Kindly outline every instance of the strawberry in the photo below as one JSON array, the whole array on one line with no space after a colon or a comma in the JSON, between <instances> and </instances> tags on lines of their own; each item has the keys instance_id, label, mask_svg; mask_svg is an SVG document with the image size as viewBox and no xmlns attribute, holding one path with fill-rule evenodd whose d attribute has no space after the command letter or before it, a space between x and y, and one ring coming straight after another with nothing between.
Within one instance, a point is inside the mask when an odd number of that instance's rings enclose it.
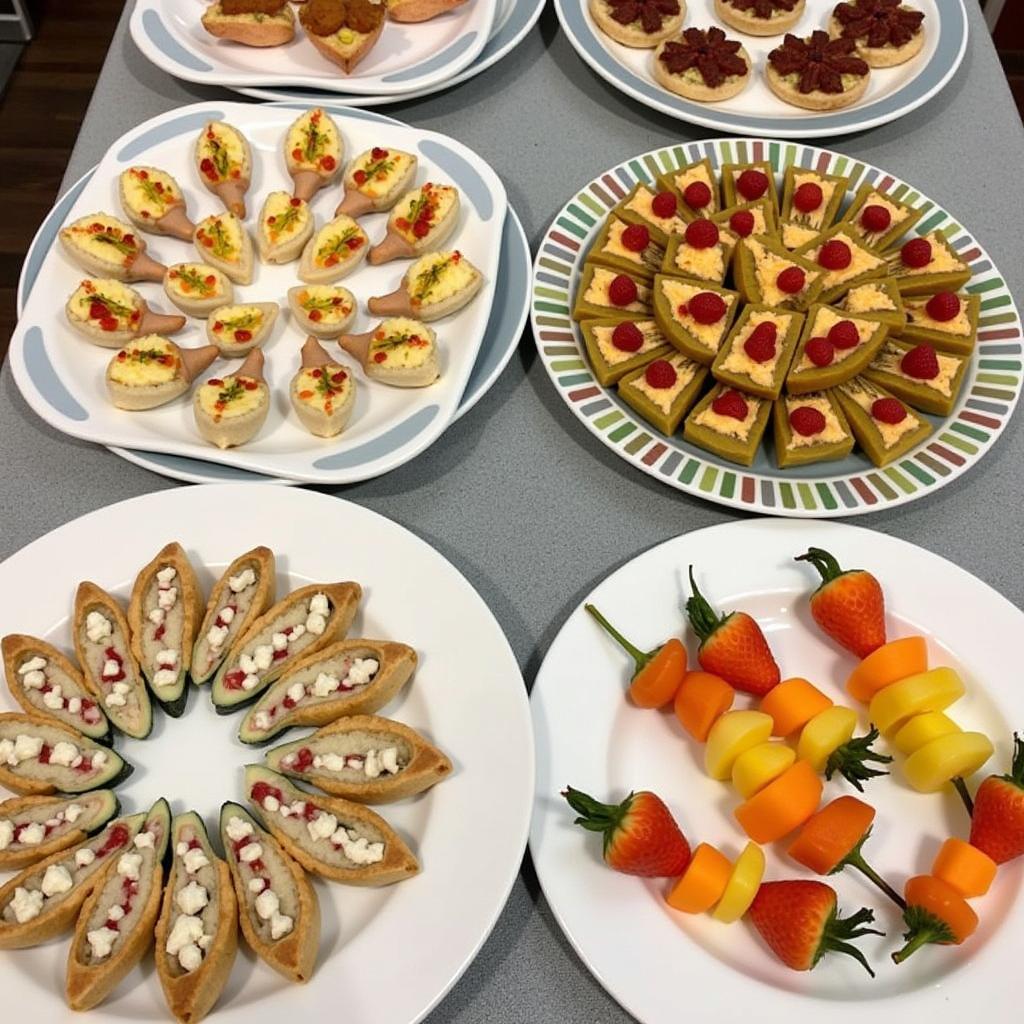
<instances>
[{"instance_id":1,"label":"strawberry","mask_svg":"<svg viewBox=\"0 0 1024 1024\"><path fill-rule=\"evenodd\" d=\"M836 893L829 885L818 881L792 880L762 883L748 912L751 922L770 948L786 966L798 971L810 971L827 952L838 952L852 956L860 962L873 978L874 974L862 952L848 941L868 934L879 935L885 934L862 926L874 922L873 910L862 908L848 918L838 915Z\"/></svg>"},{"instance_id":2,"label":"strawberry","mask_svg":"<svg viewBox=\"0 0 1024 1024\"><path fill-rule=\"evenodd\" d=\"M692 565L688 571L692 593L686 602L685 609L693 628L700 640L698 659L704 671L721 676L735 688L760 697L768 693L780 680L780 671L762 631L754 619L744 612L733 612L719 617L695 585Z\"/></svg>"},{"instance_id":3,"label":"strawberry","mask_svg":"<svg viewBox=\"0 0 1024 1024\"><path fill-rule=\"evenodd\" d=\"M603 856L606 863L616 871L643 877L676 877L685 871L691 856L689 844L664 802L654 793L647 791L632 793L619 804L604 804L570 786L561 794L578 815L574 822L587 830L603 833Z\"/></svg>"},{"instance_id":4,"label":"strawberry","mask_svg":"<svg viewBox=\"0 0 1024 1024\"><path fill-rule=\"evenodd\" d=\"M821 629L837 643L860 658L864 658L886 643L884 596L880 584L872 574L864 570L842 570L834 556L820 548L813 547L795 560L810 562L821 575L822 583L810 598L812 616Z\"/></svg>"},{"instance_id":5,"label":"strawberry","mask_svg":"<svg viewBox=\"0 0 1024 1024\"><path fill-rule=\"evenodd\" d=\"M1014 751L1010 775L990 776L983 781L976 794L969 842L1000 865L1024 854L1024 737L1014 734Z\"/></svg>"}]
</instances>

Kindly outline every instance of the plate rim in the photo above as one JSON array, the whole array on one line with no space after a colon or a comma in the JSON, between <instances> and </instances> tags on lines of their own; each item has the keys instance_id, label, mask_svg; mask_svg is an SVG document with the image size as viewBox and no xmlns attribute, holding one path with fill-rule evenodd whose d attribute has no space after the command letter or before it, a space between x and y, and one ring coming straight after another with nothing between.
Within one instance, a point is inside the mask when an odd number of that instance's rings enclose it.
<instances>
[{"instance_id":1,"label":"plate rim","mask_svg":"<svg viewBox=\"0 0 1024 1024\"><path fill-rule=\"evenodd\" d=\"M588 431L628 464L676 490L732 509L788 518L837 518L888 510L928 497L974 468L1006 430L1022 394L1021 317L1012 293L983 246L942 206L900 178L867 161L803 141L729 136L676 142L633 156L602 172L573 192L551 221L539 243L534 262L531 326L538 355L556 392ZM906 456L885 467L866 466L858 471L787 477L720 461L674 436L670 441L614 398L593 377L580 346L578 326L569 317L571 285L585 254L587 244L620 192L666 168L665 161L687 162L708 157L716 168L727 160L768 159L779 175L787 165L798 163L850 174L853 184L863 181L880 182L924 206L929 213L913 230L950 225L957 239L966 238L984 281L1001 281L1009 325L990 339L979 338L975 375L991 369L1014 375L1009 398L972 398L965 388L954 415L941 420L944 426ZM1016 368L1005 369L998 358L989 359L982 347L990 341L997 348L1016 348L1016 353L991 353L1014 356ZM980 403L980 412L968 407L968 402Z\"/></svg>"}]
</instances>

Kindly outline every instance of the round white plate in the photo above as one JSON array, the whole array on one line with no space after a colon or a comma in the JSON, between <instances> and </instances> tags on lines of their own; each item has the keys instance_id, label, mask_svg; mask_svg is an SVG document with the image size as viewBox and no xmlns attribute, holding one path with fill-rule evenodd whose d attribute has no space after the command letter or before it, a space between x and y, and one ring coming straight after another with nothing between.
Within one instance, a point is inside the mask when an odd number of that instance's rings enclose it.
<instances>
[{"instance_id":1,"label":"round white plate","mask_svg":"<svg viewBox=\"0 0 1024 1024\"><path fill-rule=\"evenodd\" d=\"M717 104L698 103L669 92L656 82L651 71L652 51L626 48L600 31L589 14L588 0L555 0L555 7L565 33L584 61L609 83L645 105L688 122L740 134L768 134L785 138L822 138L860 131L894 120L926 103L950 81L964 57L968 35L968 23L962 0L914 0L914 6L926 13L924 49L915 59L893 69L873 69L866 96L848 108L831 112L809 112L783 102L771 92L763 78L768 53L782 41L782 36L758 37L741 33L721 23L715 15L714 0L688 0L685 28L721 26L730 38L740 40L752 58L754 79L740 95ZM810 0L803 15L792 32L802 37L825 27L835 3Z\"/></svg>"},{"instance_id":2,"label":"round white plate","mask_svg":"<svg viewBox=\"0 0 1024 1024\"><path fill-rule=\"evenodd\" d=\"M316 973L308 986L295 987L242 951L214 1019L252 1024L276 1024L293 1018L358 1020L378 1024L409 1024L420 1019L441 999L470 963L498 918L518 871L527 833L532 794L533 742L523 680L508 642L482 599L459 572L429 545L393 522L354 504L304 490L244 485L185 487L135 498L92 513L49 533L0 564L0 630L31 632L69 649L68 617L76 583L89 577L124 599L137 572L167 540L181 541L207 589L230 560L259 543L277 552L279 595L308 582L354 579L364 586L364 602L351 633L408 641L420 654L420 666L407 690L380 712L420 730L449 754L456 767L451 778L422 796L379 808L408 842L422 864L421 876L377 891L316 882L324 922ZM166 795L175 813L195 808L213 831L221 802L242 799L241 765L261 760L261 752L236 741L239 716L216 716L206 690L191 689L188 707L180 720L159 715L151 738L115 744L137 770L119 791L126 811L135 812ZM63 940L37 949L1 954L5 999L29 1020L54 1021L67 1018L62 995L66 944ZM169 1020L151 962L143 962L93 1018L136 1022ZM0 709L15 709L4 689Z\"/></svg>"},{"instance_id":3,"label":"round white plate","mask_svg":"<svg viewBox=\"0 0 1024 1024\"><path fill-rule=\"evenodd\" d=\"M485 285L471 305L435 325L441 350L442 378L427 389L396 389L368 380L353 366L358 388L354 417L342 435L331 439L317 439L301 428L290 409L286 386L298 367L298 350L304 335L291 324L286 305L286 290L297 282L297 265L257 265L254 284L235 290L241 301L275 299L284 312L264 349L272 398L270 417L255 439L243 447L221 451L198 437L188 397L140 415L115 409L106 396L104 373L112 353L83 342L65 325L62 306L83 275L57 246L37 254L43 259L11 345L12 371L27 401L50 425L74 437L103 444L167 453L309 483L348 483L382 474L420 453L442 433L457 410L487 329L498 281L506 203L504 188L496 174L476 154L450 139L389 122L372 112L327 106L341 129L349 156L381 142L419 154L418 181L452 182L462 193L460 222L449 244L462 249L484 275ZM256 165L248 202L250 219L256 217L268 192L291 187L280 152L281 138L305 104L262 105L238 102L208 102L178 109L150 120L115 143L67 213L68 220L97 211L120 212L115 183L122 168L141 162L163 168L177 177L196 220L220 207L214 197L198 185L190 157L193 140L207 120L219 118L235 124L252 143ZM374 268L366 263L344 280L362 305L369 296L393 291L408 265L401 261ZM197 257L194 247L173 238L152 238L151 253L168 264ZM311 205L319 224L332 217L340 192L334 186L319 193ZM194 320L176 339L186 347L205 343L205 322ZM383 236L387 214L375 214L361 222L373 241ZM139 286L160 310L170 305L159 285ZM377 319L361 313L352 330L368 330ZM225 372L222 362L209 373Z\"/></svg>"},{"instance_id":4,"label":"round white plate","mask_svg":"<svg viewBox=\"0 0 1024 1024\"><path fill-rule=\"evenodd\" d=\"M572 945L602 986L643 1024L677 1024L682 1019L731 1022L747 1018L770 1024L826 1019L831 1022L920 1020L956 1024L968 1013L1006 1023L1019 1016L1012 978L1024 934L1023 861L1006 864L987 897L972 902L982 922L976 935L961 947L927 947L898 968L889 958L905 929L894 908L859 876L848 871L830 878L844 912L871 905L886 936L858 942L878 974L874 981L850 957L829 956L810 973L794 973L779 963L745 920L731 925L671 911L663 901L664 881L645 881L613 872L600 861L600 839L580 829L559 793L568 783L603 800L620 800L632 790L652 789L665 799L692 844L710 841L733 859L747 841L731 813L740 800L730 784L711 781L702 770L703 749L685 734L672 713L639 710L624 698L631 665L580 607L573 611L546 655L531 696L537 748L537 791L530 846L543 891ZM690 533L651 549L611 574L587 598L643 650L682 630L687 567L692 563L703 594L720 609L750 611L764 628L784 676L805 675L837 702L854 706L842 686L856 662L817 631L806 606L817 574L792 558L814 544L832 551L844 566L875 570L886 593L890 638L921 631L928 635L932 665L947 664L962 672L967 692L948 712L964 729L980 729L995 741L996 754L971 785L1009 765L1011 731L1024 725L1024 692L1013 672L1024 615L984 583L936 555L883 534L838 524L753 519ZM900 890L908 876L927 872L940 843L950 835L968 836L969 822L954 792L922 796L905 785L898 756L891 776L868 782L864 798L879 812L864 856ZM813 877L784 854L786 840L767 848L767 879ZM834 780L826 785L824 801L853 789ZM688 650L695 659L696 645L688 633ZM860 705L862 734L869 724Z\"/></svg>"},{"instance_id":5,"label":"round white plate","mask_svg":"<svg viewBox=\"0 0 1024 1024\"><path fill-rule=\"evenodd\" d=\"M495 16L494 0L475 0L449 13L420 24L403 24L387 20L376 44L350 75L316 51L298 22L293 40L282 46L267 48L248 47L212 37L201 24L201 17L209 5L208 0L138 0L129 25L134 42L151 62L179 79L207 85L236 86L280 86L318 88L336 94L403 96L447 81L475 62L488 41Z\"/></svg>"},{"instance_id":6,"label":"round white plate","mask_svg":"<svg viewBox=\"0 0 1024 1024\"><path fill-rule=\"evenodd\" d=\"M397 97L387 96L345 96L345 103L350 106L370 106L420 98L457 85L474 77L500 60L515 48L537 22L547 0L496 0L496 12L490 38L476 60L460 73L439 84ZM266 100L302 100L314 102L318 93L295 89L285 89L262 87L238 87L235 91L254 98Z\"/></svg>"}]
</instances>

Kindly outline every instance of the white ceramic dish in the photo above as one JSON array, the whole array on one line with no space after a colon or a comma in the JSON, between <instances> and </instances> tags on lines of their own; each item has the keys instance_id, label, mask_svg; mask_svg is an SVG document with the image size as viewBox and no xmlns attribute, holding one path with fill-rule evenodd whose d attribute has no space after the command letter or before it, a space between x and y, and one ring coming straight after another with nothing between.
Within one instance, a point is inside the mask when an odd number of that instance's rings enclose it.
<instances>
[{"instance_id":1,"label":"white ceramic dish","mask_svg":"<svg viewBox=\"0 0 1024 1024\"><path fill-rule=\"evenodd\" d=\"M388 20L376 44L350 76L317 52L299 23L291 43L267 49L248 47L215 38L203 28L200 18L209 5L205 0L138 0L130 22L130 32L135 43L150 61L177 78L207 85L235 86L271 86L317 88L332 93L397 97L447 81L473 63L486 45L495 16L494 0L476 0L434 20L418 24L402 24Z\"/></svg>"},{"instance_id":2,"label":"white ceramic dish","mask_svg":"<svg viewBox=\"0 0 1024 1024\"><path fill-rule=\"evenodd\" d=\"M137 572L168 539L179 539L196 566L205 589L236 555L260 543L277 551L279 595L308 582L355 579L364 586L364 604L350 634L402 639L417 648L421 663L409 688L380 712L420 730L450 754L456 769L447 781L422 796L380 809L420 858L422 875L384 890L365 890L317 882L324 925L316 973L307 986L292 986L242 950L213 1020L251 1024L336 1017L385 1024L414 1024L438 1002L468 966L499 916L519 867L526 839L532 795L533 743L524 685L514 656L497 622L465 578L428 544L381 516L345 501L298 489L229 485L181 488L135 498L81 517L32 543L0 565L0 631L33 633L69 649L68 616L77 581L92 578L124 599ZM192 689L184 716L176 721L159 714L150 739L116 743L137 771L119 791L126 811L142 810L163 794L177 813L192 807L214 831L220 803L243 797L241 766L261 759L261 752L234 739L241 716L220 717L213 712L208 689ZM66 941L1 955L5 999L33 1021L65 1020L68 1015L62 996ZM144 962L88 1020L143 1022L169 1020L151 962ZM0 694L0 709L15 708L6 688ZM480 687L480 665L486 665L487 686ZM502 815L488 815L486 809L501 805Z\"/></svg>"},{"instance_id":3,"label":"white ceramic dish","mask_svg":"<svg viewBox=\"0 0 1024 1024\"><path fill-rule=\"evenodd\" d=\"M672 911L661 899L665 882L639 880L607 869L600 858L600 840L580 830L559 791L568 783L603 800L621 799L632 790L652 789L665 799L693 845L707 840L734 859L746 840L731 812L740 801L734 789L703 774L702 748L685 734L672 714L640 710L626 701L627 661L583 610L575 607L548 652L531 694L539 766L530 850L546 897L571 943L598 981L642 1024L677 1024L682 1015L703 1021L753 1019L769 1024L820 1019L849 1024L866 1016L890 1023L907 1018L955 1024L967 1013L1006 1022L1017 1015L1012 977L1024 928L1024 861L1005 864L988 896L971 902L982 920L978 932L961 947L927 947L898 968L889 958L905 928L895 910L857 874L830 877L844 912L871 905L886 936L859 942L878 974L874 981L850 957L827 957L811 973L793 973L778 962L746 921L730 925ZM948 664L963 673L967 693L948 712L964 729L980 729L995 741L996 754L971 785L1009 765L1011 731L1024 725L1024 694L1011 672L1024 615L987 585L937 555L886 535L838 524L753 519L697 531L654 547L611 574L586 598L646 651L682 629L687 566L693 563L703 594L721 609L746 609L763 625L784 676L805 675L837 702L858 708L863 734L867 718L841 686L855 663L817 630L806 605L817 574L792 559L814 544L833 552L844 566L873 569L885 589L890 637L926 632L933 665ZM907 877L928 871L940 843L951 834L966 838L969 823L954 792L919 795L902 782L898 755L891 776L869 781L864 798L879 811L865 854L875 869L901 889ZM768 879L814 877L784 855L785 841L766 848ZM825 800L853 789L833 782L826 784Z\"/></svg>"},{"instance_id":4,"label":"white ceramic dish","mask_svg":"<svg viewBox=\"0 0 1024 1024\"><path fill-rule=\"evenodd\" d=\"M420 98L457 85L474 77L494 64L515 49L538 20L546 4L546 0L496 0L495 19L488 42L475 61L461 72L442 83L396 97L384 95L376 96L362 96L346 95L345 101L348 106L374 106L394 102ZM262 100L301 100L313 102L318 92L292 88L236 87L237 92Z\"/></svg>"},{"instance_id":5,"label":"white ceramic dish","mask_svg":"<svg viewBox=\"0 0 1024 1024\"><path fill-rule=\"evenodd\" d=\"M874 70L866 95L851 107L831 112L812 112L792 106L775 97L762 78L768 53L782 41L782 36L760 37L743 34L723 25L715 15L714 0L688 0L685 28L721 26L730 38L742 41L754 64L753 81L736 97L713 105L687 100L661 87L651 74L652 51L630 49L612 40L597 28L588 11L588 0L555 0L555 7L564 31L581 58L609 83L649 107L688 122L740 134L768 134L784 138L821 138L861 131L899 118L931 99L950 81L962 62L968 38L968 23L962 0L913 0L913 6L926 13L926 40L922 52L906 64L894 68ZM792 32L802 37L825 27L835 2L811 0Z\"/></svg>"},{"instance_id":6,"label":"white ceramic dish","mask_svg":"<svg viewBox=\"0 0 1024 1024\"><path fill-rule=\"evenodd\" d=\"M442 378L434 386L413 391L377 385L354 368L360 391L351 424L339 438L322 440L305 433L291 414L286 386L298 365L297 352L304 337L285 314L264 348L273 397L270 417L256 439L242 448L219 451L198 438L187 398L141 416L116 410L106 399L102 378L110 353L81 342L63 322L62 304L83 275L56 247L45 255L11 344L13 375L30 404L52 426L72 436L105 444L175 454L309 483L344 483L376 476L408 461L439 437L456 412L487 329L499 271L507 198L497 175L477 155L446 137L381 122L373 112L331 108L350 155L381 142L419 154L420 168L416 181L454 182L463 194L459 225L448 245L462 248L484 275L485 288L467 308L437 324L442 354ZM147 122L116 142L66 214L68 219L102 210L119 213L115 190L119 170L138 162L161 167L177 177L196 220L220 206L197 182L190 159L192 140L208 119L219 118L233 122L252 142L257 166L249 198L250 218L255 216L265 195L276 188L290 188L279 146L287 127L305 106L301 104L204 103L182 108ZM376 321L362 306L369 296L395 289L408 263L397 262L378 267L363 266L344 281L362 307L352 330L368 330ZM242 301L285 301L286 290L297 282L297 263L280 266L258 265L253 285L235 289ZM170 238L152 238L149 253L169 264L193 257L194 247ZM318 225L331 217L341 194L338 187L323 190L311 203ZM202 322L191 321L187 330L176 336L185 347L206 343ZM386 214L376 214L362 221L372 241L383 236ZM169 306L158 284L140 286L158 309ZM327 350L352 365L332 343ZM221 361L209 373L228 372Z\"/></svg>"}]
</instances>

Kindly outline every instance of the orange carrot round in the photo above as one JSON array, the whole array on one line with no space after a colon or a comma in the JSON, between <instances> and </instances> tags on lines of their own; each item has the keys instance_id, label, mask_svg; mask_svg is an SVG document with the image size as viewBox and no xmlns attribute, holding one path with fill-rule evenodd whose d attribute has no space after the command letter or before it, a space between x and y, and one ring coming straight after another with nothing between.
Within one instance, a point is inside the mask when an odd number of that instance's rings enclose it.
<instances>
[{"instance_id":1,"label":"orange carrot round","mask_svg":"<svg viewBox=\"0 0 1024 1024\"><path fill-rule=\"evenodd\" d=\"M819 713L833 705L833 701L807 680L799 677L795 677L782 681L761 700L760 709L774 719L773 735L780 737L787 737L804 726Z\"/></svg>"},{"instance_id":2,"label":"orange carrot round","mask_svg":"<svg viewBox=\"0 0 1024 1024\"><path fill-rule=\"evenodd\" d=\"M694 850L692 858L685 872L674 884L666 896L666 902L674 909L689 913L702 913L711 909L723 895L732 873L732 864L717 848L703 842Z\"/></svg>"},{"instance_id":3,"label":"orange carrot round","mask_svg":"<svg viewBox=\"0 0 1024 1024\"><path fill-rule=\"evenodd\" d=\"M755 795L735 809L734 814L750 839L762 844L772 842L784 836L808 820L819 805L823 788L823 782L808 762L799 759L792 767Z\"/></svg>"},{"instance_id":4,"label":"orange carrot round","mask_svg":"<svg viewBox=\"0 0 1024 1024\"><path fill-rule=\"evenodd\" d=\"M957 890L944 880L931 876L922 875L909 878L904 890L907 906L903 917L909 929L904 935L907 944L891 956L895 963L900 964L922 946L931 943L945 945L960 944L973 934L978 924L978 917Z\"/></svg>"},{"instance_id":5,"label":"orange carrot round","mask_svg":"<svg viewBox=\"0 0 1024 1024\"><path fill-rule=\"evenodd\" d=\"M892 641L879 648L863 660L851 674L847 682L847 690L856 700L866 703L879 691L887 686L904 678L924 672L928 667L927 647L925 637L913 636Z\"/></svg>"},{"instance_id":6,"label":"orange carrot round","mask_svg":"<svg viewBox=\"0 0 1024 1024\"><path fill-rule=\"evenodd\" d=\"M857 846L865 836L875 817L875 809L853 796L841 796L823 807L808 820L788 849L789 856L816 873L823 875L831 874Z\"/></svg>"},{"instance_id":7,"label":"orange carrot round","mask_svg":"<svg viewBox=\"0 0 1024 1024\"><path fill-rule=\"evenodd\" d=\"M699 742L705 742L712 726L719 717L731 708L735 697L735 690L720 676L701 671L691 671L686 673L674 699L675 714L685 730Z\"/></svg>"},{"instance_id":8,"label":"orange carrot round","mask_svg":"<svg viewBox=\"0 0 1024 1024\"><path fill-rule=\"evenodd\" d=\"M944 843L933 862L932 875L946 882L966 898L980 897L986 894L995 878L999 866L987 854L966 842L957 838L949 838Z\"/></svg>"}]
</instances>

